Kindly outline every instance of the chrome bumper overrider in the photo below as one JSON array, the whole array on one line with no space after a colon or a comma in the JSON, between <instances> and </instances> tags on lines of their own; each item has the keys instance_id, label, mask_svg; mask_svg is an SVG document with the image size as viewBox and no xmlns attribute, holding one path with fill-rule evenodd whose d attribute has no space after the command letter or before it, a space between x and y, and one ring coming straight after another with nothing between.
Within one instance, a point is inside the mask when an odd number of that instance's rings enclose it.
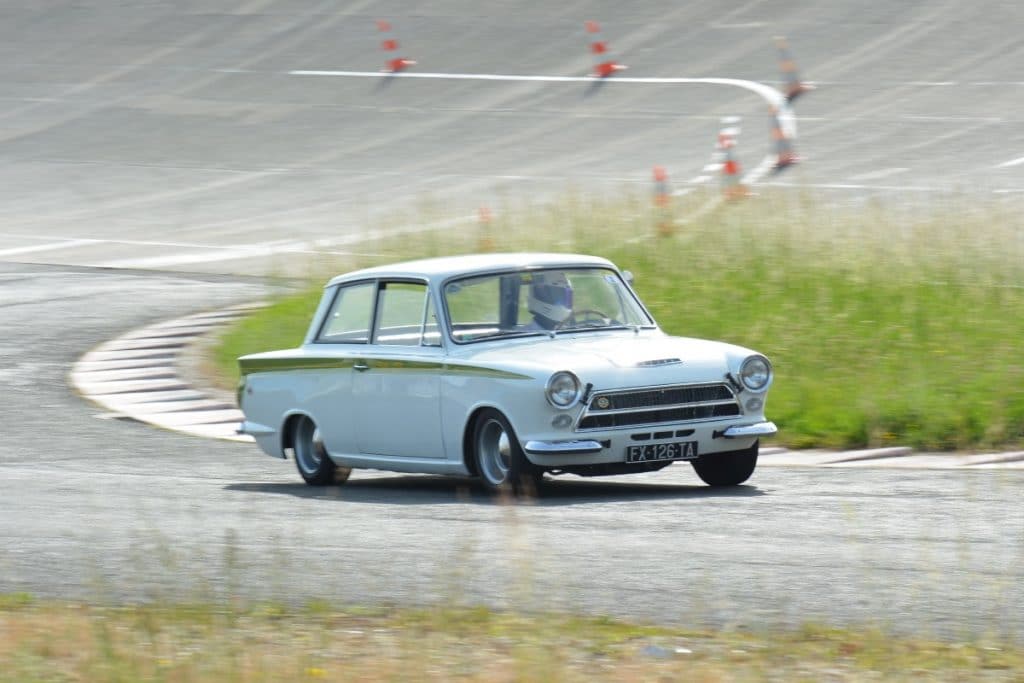
<instances>
[{"instance_id":1,"label":"chrome bumper overrider","mask_svg":"<svg viewBox=\"0 0 1024 683\"><path fill-rule=\"evenodd\" d=\"M276 430L270 427L249 421L243 421L236 430L236 434L245 434L253 436L262 436L274 434Z\"/></svg>"},{"instance_id":2,"label":"chrome bumper overrider","mask_svg":"<svg viewBox=\"0 0 1024 683\"><path fill-rule=\"evenodd\" d=\"M767 421L755 424L732 426L720 432L715 433L715 437L734 438L738 438L756 436L767 436L774 435L778 431L776 426L773 422Z\"/></svg>"},{"instance_id":3,"label":"chrome bumper overrider","mask_svg":"<svg viewBox=\"0 0 1024 683\"><path fill-rule=\"evenodd\" d=\"M526 452L537 455L560 455L564 454L577 455L597 453L602 451L603 447L600 442L592 440L572 440L570 441L527 441L524 446Z\"/></svg>"}]
</instances>

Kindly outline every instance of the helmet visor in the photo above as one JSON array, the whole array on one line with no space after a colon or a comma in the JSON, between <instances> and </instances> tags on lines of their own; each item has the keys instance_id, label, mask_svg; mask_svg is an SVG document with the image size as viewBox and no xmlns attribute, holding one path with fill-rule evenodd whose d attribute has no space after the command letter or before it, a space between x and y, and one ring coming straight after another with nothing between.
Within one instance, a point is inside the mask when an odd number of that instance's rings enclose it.
<instances>
[{"instance_id":1,"label":"helmet visor","mask_svg":"<svg viewBox=\"0 0 1024 683\"><path fill-rule=\"evenodd\" d=\"M556 306L560 306L571 309L573 296L572 289L566 284L534 284L534 296L542 302Z\"/></svg>"}]
</instances>

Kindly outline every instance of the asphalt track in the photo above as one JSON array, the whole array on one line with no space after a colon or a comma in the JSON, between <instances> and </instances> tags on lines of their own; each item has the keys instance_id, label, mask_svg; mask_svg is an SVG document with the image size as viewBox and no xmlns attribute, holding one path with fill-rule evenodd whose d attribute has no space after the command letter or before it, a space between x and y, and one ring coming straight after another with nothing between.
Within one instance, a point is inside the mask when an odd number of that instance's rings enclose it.
<instances>
[{"instance_id":1,"label":"asphalt track","mask_svg":"<svg viewBox=\"0 0 1024 683\"><path fill-rule=\"evenodd\" d=\"M320 251L349 252L389 213L430 203L449 227L495 196L545 198L571 187L600 192L626 187L647 193L651 165L665 165L679 189L702 173L722 116L742 115L741 158L752 167L770 151L764 99L743 88L711 84L463 79L451 74L585 76L591 66L581 22L596 18L628 78L725 79L778 84L772 35L788 35L805 76L820 88L796 103L803 164L766 182L821 190L836 202L890 201L928 203L984 197L1016 206L1024 192L1024 83L1019 74L1023 9L1017 3L883 2L610 3L434 3L409 12L400 3L295 1L137 3L8 1L0 5L0 280L0 398L4 443L0 455L0 588L61 597L131 599L230 596L421 604L437 599L575 609L634 617L757 627L814 620L868 622L951 636L1022 633L1024 534L1020 470L968 472L765 468L737 493L709 493L685 467L675 466L655 478L555 481L550 496L536 506L498 506L469 481L359 473L345 488L321 493L300 486L291 467L256 454L251 446L183 436L109 418L70 392L65 376L76 358L106 339L142 325L264 297L260 276L302 273ZM418 72L450 76L431 79L300 74L295 71L375 72L384 64L374 20L387 17Z\"/></svg>"}]
</instances>

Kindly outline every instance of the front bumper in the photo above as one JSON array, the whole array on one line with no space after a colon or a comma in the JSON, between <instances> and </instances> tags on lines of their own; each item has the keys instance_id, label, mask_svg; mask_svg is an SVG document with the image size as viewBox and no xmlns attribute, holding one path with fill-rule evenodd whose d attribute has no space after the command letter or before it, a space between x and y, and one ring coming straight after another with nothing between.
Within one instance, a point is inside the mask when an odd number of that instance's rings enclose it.
<instances>
[{"instance_id":1,"label":"front bumper","mask_svg":"<svg viewBox=\"0 0 1024 683\"><path fill-rule=\"evenodd\" d=\"M633 429L600 430L581 435L547 433L532 435L521 442L526 457L535 465L552 468L625 462L628 447L646 444L656 445L673 442L695 442L699 455L706 455L743 449L752 446L759 438L770 436L778 431L775 424L762 418L760 422L735 424L735 422L684 423L660 425L655 428L646 426Z\"/></svg>"}]
</instances>

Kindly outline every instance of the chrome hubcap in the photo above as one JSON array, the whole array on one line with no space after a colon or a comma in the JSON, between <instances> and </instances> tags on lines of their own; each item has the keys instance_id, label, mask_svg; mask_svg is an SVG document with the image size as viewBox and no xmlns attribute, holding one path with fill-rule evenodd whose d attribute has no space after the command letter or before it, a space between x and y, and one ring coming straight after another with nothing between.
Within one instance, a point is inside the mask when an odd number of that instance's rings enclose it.
<instances>
[{"instance_id":1,"label":"chrome hubcap","mask_svg":"<svg viewBox=\"0 0 1024 683\"><path fill-rule=\"evenodd\" d=\"M295 453L298 464L305 473L314 474L319 470L322 461L325 456L325 449L320 431L310 419L304 418L300 424L296 436Z\"/></svg>"},{"instance_id":2,"label":"chrome hubcap","mask_svg":"<svg viewBox=\"0 0 1024 683\"><path fill-rule=\"evenodd\" d=\"M481 473L490 484L497 486L505 483L508 477L511 460L511 444L509 436L501 424L497 421L492 419L487 421L481 430L477 445L480 458Z\"/></svg>"}]
</instances>

